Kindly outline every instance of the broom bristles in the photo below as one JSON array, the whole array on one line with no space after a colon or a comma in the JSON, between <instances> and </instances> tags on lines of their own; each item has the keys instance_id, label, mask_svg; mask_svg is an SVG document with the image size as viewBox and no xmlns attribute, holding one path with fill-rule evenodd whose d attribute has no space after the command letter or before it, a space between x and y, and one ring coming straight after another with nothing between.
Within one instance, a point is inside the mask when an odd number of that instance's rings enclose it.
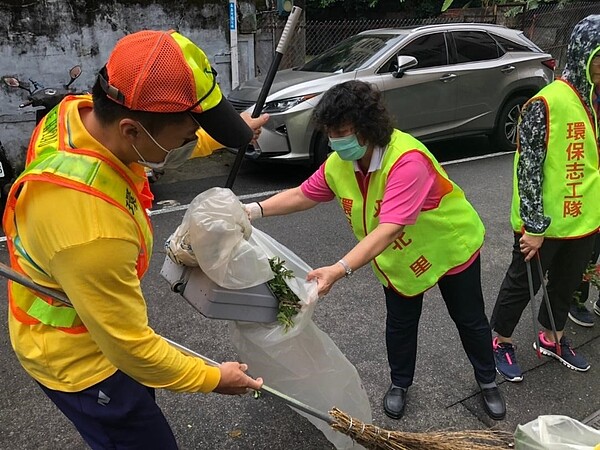
<instances>
[{"instance_id":1,"label":"broom bristles","mask_svg":"<svg viewBox=\"0 0 600 450\"><path fill-rule=\"evenodd\" d=\"M431 432L411 432L389 431L373 425L364 423L350 416L337 408L333 408L329 413L334 420L331 426L338 431L350 437L355 441L368 449L394 450L504 450L508 448L512 438L512 434L504 431L494 430L441 431Z\"/></svg>"}]
</instances>

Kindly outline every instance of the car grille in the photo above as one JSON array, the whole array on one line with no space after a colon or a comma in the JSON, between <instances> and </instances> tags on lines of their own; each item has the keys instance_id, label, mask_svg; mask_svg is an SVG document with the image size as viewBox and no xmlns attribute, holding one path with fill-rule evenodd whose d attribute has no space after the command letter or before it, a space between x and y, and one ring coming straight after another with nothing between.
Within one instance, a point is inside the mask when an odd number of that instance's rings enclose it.
<instances>
[{"instance_id":1,"label":"car grille","mask_svg":"<svg viewBox=\"0 0 600 450\"><path fill-rule=\"evenodd\" d=\"M246 110L254 104L254 102L250 101L240 100L228 98L228 100L232 105L237 112L242 112Z\"/></svg>"}]
</instances>

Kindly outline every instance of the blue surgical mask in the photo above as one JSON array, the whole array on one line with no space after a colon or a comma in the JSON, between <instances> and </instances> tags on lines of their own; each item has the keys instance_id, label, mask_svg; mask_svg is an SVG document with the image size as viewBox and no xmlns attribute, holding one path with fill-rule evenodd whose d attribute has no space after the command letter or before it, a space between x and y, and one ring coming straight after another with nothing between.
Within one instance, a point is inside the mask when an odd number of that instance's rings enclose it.
<instances>
[{"instance_id":1,"label":"blue surgical mask","mask_svg":"<svg viewBox=\"0 0 600 450\"><path fill-rule=\"evenodd\" d=\"M179 167L185 163L191 156L197 143L197 139L186 143L179 147L169 150L166 149L156 141L153 137L139 121L138 123L144 131L157 146L166 153L165 159L161 162L152 162L146 161L137 149L136 146L132 144L132 146L140 158L139 163L140 164L154 170L174 169Z\"/></svg>"},{"instance_id":2,"label":"blue surgical mask","mask_svg":"<svg viewBox=\"0 0 600 450\"><path fill-rule=\"evenodd\" d=\"M365 154L367 149L367 145L360 145L355 134L352 134L347 136L336 138L329 137L329 142L331 149L335 151L339 155L341 159L348 161L355 161L361 159Z\"/></svg>"}]
</instances>

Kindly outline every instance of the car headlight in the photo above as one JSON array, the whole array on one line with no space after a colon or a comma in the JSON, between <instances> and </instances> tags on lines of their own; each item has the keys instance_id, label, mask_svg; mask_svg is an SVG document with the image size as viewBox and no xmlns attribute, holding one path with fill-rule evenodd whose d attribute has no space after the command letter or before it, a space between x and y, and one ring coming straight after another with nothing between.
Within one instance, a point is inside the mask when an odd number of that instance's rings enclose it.
<instances>
[{"instance_id":1,"label":"car headlight","mask_svg":"<svg viewBox=\"0 0 600 450\"><path fill-rule=\"evenodd\" d=\"M267 113L278 113L283 112L297 105L320 94L311 94L300 96L284 99L277 100L266 103L264 108L262 112Z\"/></svg>"}]
</instances>

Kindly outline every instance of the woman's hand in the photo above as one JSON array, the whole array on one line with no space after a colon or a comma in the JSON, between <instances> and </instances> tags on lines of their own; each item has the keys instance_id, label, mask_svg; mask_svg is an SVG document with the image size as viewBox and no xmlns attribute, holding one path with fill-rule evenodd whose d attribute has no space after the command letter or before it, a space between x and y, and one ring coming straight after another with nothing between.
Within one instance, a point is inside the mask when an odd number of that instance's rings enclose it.
<instances>
[{"instance_id":1,"label":"woman's hand","mask_svg":"<svg viewBox=\"0 0 600 450\"><path fill-rule=\"evenodd\" d=\"M325 296L330 290L334 283L341 278L345 276L345 269L341 264L337 263L336 264L315 269L308 273L307 277L307 281L317 280L318 296L321 297Z\"/></svg>"},{"instance_id":2,"label":"woman's hand","mask_svg":"<svg viewBox=\"0 0 600 450\"><path fill-rule=\"evenodd\" d=\"M531 235L524 233L519 241L521 254L522 252L524 256L526 262L532 259L542 245L544 240L544 236L539 236Z\"/></svg>"}]
</instances>

